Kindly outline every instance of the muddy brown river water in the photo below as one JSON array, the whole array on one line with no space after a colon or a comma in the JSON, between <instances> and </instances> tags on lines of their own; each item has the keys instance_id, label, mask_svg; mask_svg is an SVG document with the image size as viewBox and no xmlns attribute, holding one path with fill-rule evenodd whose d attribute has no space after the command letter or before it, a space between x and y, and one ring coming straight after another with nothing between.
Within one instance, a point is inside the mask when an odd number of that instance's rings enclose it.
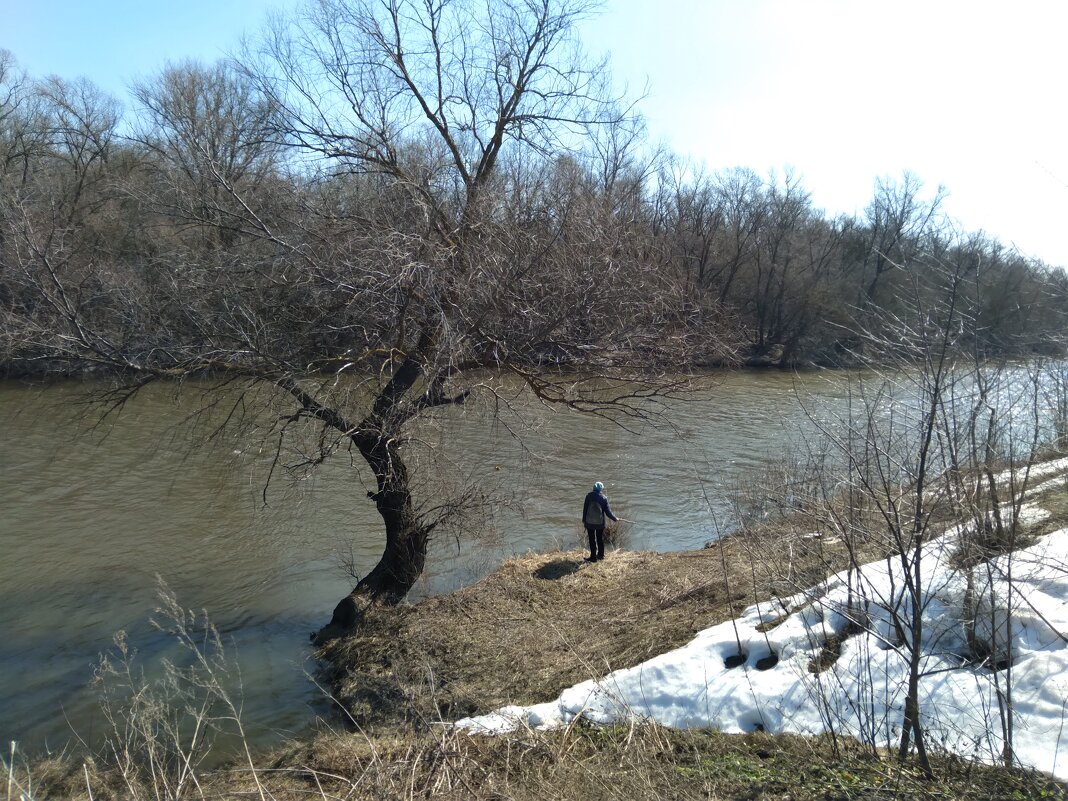
<instances>
[{"instance_id":1,"label":"muddy brown river water","mask_svg":"<svg viewBox=\"0 0 1068 801\"><path fill-rule=\"evenodd\" d=\"M325 709L320 694L308 679L308 638L353 583L340 564L347 559L368 570L381 551L380 527L357 470L342 453L303 481L275 478L263 504L266 453L255 440L224 441L209 449L191 446L180 423L188 410L164 388L146 390L113 419L89 431L93 418L72 419L84 386L73 382L40 389L0 382L0 418L7 435L0 470L0 741L18 740L29 751L59 748L76 736L92 743L104 729L94 690L88 686L95 662L122 628L148 668L173 651L171 639L150 627L158 574L186 607L207 610L240 667L245 721L254 741L264 743L302 731ZM447 456L443 466L419 457L423 477L468 476L499 492L491 519L459 535L435 539L424 578L411 599L472 583L510 554L579 545L578 506L593 480L603 481L617 513L633 521L627 547L661 551L697 548L733 523L726 492L815 430L813 420L843 409L854 373L740 372L711 375L705 400L674 404L664 426L640 425L629 431L590 416L550 411L517 394L521 415L494 425L479 408L456 411L445 436L430 426L421 439Z\"/></svg>"}]
</instances>

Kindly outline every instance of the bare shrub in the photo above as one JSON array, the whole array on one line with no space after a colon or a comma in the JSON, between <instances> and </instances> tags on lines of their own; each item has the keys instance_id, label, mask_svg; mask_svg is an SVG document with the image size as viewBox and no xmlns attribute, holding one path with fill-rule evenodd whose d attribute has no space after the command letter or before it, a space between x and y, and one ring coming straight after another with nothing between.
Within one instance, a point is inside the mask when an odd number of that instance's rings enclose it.
<instances>
[{"instance_id":1,"label":"bare shrub","mask_svg":"<svg viewBox=\"0 0 1068 801\"><path fill-rule=\"evenodd\" d=\"M219 737L233 738L245 760L259 797L265 799L241 719L241 701L231 688L240 681L234 663L229 661L219 634L205 612L197 613L181 607L168 587L160 580L158 592L159 604L153 625L174 638L181 648L183 664L163 658L161 675L149 678L122 631L116 634L112 652L101 657L93 679L100 692L100 707L107 724L107 734L100 758L106 767L119 775L130 798L168 801L203 796L202 785L206 760Z\"/></svg>"}]
</instances>

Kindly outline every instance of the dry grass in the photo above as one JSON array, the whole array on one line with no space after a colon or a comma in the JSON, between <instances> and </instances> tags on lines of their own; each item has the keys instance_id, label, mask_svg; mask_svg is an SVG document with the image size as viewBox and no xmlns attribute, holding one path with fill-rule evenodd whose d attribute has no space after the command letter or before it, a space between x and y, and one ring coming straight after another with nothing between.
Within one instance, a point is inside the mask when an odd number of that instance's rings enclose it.
<instances>
[{"instance_id":1,"label":"dry grass","mask_svg":"<svg viewBox=\"0 0 1068 801\"><path fill-rule=\"evenodd\" d=\"M262 798L283 801L341 799L387 801L402 799L436 799L461 801L546 801L550 799L656 801L683 799L829 801L931 799L966 801L1024 801L1065 797L1064 786L1031 772L995 770L957 760L935 760L936 777L931 781L889 759L873 756L857 747L820 738L762 734L726 735L708 731L676 731L654 726L623 726L600 728L582 725L552 732L526 732L508 737L473 737L439 728L418 732L325 734L263 758L256 783L247 769L220 770L203 776L199 786L182 797L227 800ZM133 796L119 783L80 767L59 771L30 798L105 801L159 798L148 789Z\"/></svg>"},{"instance_id":2,"label":"dry grass","mask_svg":"<svg viewBox=\"0 0 1068 801\"><path fill-rule=\"evenodd\" d=\"M1068 528L1068 475L1063 475L1058 486L1052 486L1045 490L1033 500L1040 506L1048 512L1050 516L1037 525L1032 533L1041 536L1061 529Z\"/></svg>"},{"instance_id":3,"label":"dry grass","mask_svg":"<svg viewBox=\"0 0 1068 801\"><path fill-rule=\"evenodd\" d=\"M411 606L371 611L359 632L326 648L334 692L361 725L451 719L514 702L530 703L555 697L561 687L639 662L689 640L695 632L723 618L729 609L739 610L747 603L743 594L728 595L717 576L718 561L711 551L662 555L625 552L610 553L601 563L583 563L584 552L559 552L514 558L475 586Z\"/></svg>"},{"instance_id":4,"label":"dry grass","mask_svg":"<svg viewBox=\"0 0 1068 801\"><path fill-rule=\"evenodd\" d=\"M602 728L582 726L551 732L530 732L506 738L473 737L444 731L381 739L356 735L324 737L284 756L278 765L301 765L299 769L281 767L264 780L272 799L322 798L391 799L433 798L472 801L545 801L549 799L655 801L687 799L830 801L913 799L956 799L960 801L1004 801L1063 797L1063 787L1033 773L989 769L953 760L936 760L937 779L929 780L887 758L875 757L849 745L834 750L829 739L755 734L730 736L708 731L676 731L654 726L629 726ZM229 776L208 787L221 798L238 798Z\"/></svg>"},{"instance_id":5,"label":"dry grass","mask_svg":"<svg viewBox=\"0 0 1068 801\"><path fill-rule=\"evenodd\" d=\"M373 728L403 723L415 725L485 712L509 703L534 703L554 698L563 687L630 666L688 642L697 632L736 615L753 602L796 592L848 564L848 552L835 536L816 536L796 526L767 526L726 539L700 551L662 554L616 551L595 565L583 562L584 551L534 554L512 559L475 586L409 606L372 610L357 633L326 646L323 653L331 690L360 726Z\"/></svg>"}]
</instances>

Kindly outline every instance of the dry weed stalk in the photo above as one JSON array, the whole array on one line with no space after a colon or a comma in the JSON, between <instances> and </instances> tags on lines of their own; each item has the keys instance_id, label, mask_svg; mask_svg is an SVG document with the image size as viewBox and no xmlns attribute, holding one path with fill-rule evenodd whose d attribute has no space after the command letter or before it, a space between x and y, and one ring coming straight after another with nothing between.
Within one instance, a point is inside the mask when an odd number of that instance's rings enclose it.
<instances>
[{"instance_id":1,"label":"dry weed stalk","mask_svg":"<svg viewBox=\"0 0 1068 801\"><path fill-rule=\"evenodd\" d=\"M106 765L116 770L131 798L173 801L191 797L204 797L204 763L220 733L236 739L259 798L266 801L268 796L260 781L241 717L241 703L229 687L240 684L236 666L228 660L220 635L204 611L199 614L181 607L172 591L159 579L156 628L172 637L180 647L185 665L168 659L161 660L162 674L156 678L147 677L123 631L116 633L114 653L102 656L93 677L101 696L100 707L109 728L102 754Z\"/></svg>"},{"instance_id":2,"label":"dry weed stalk","mask_svg":"<svg viewBox=\"0 0 1068 801\"><path fill-rule=\"evenodd\" d=\"M3 769L6 791L5 801L34 801L35 797L33 778L28 763L20 770L17 763L18 751L17 743L11 740L9 756L0 755L0 765Z\"/></svg>"}]
</instances>

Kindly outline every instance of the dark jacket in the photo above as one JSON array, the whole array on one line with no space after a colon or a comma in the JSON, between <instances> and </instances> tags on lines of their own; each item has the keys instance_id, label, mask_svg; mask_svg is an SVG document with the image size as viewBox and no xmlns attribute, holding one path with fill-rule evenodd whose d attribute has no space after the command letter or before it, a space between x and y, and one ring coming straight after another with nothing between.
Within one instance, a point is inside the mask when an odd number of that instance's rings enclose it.
<instances>
[{"instance_id":1,"label":"dark jacket","mask_svg":"<svg viewBox=\"0 0 1068 801\"><path fill-rule=\"evenodd\" d=\"M613 521L619 520L613 513L610 508L607 496L595 490L589 492L585 497L583 505L582 520L583 524L587 526L603 526L605 522L589 522L587 516L587 511L592 503L598 505L603 512L604 516Z\"/></svg>"}]
</instances>

